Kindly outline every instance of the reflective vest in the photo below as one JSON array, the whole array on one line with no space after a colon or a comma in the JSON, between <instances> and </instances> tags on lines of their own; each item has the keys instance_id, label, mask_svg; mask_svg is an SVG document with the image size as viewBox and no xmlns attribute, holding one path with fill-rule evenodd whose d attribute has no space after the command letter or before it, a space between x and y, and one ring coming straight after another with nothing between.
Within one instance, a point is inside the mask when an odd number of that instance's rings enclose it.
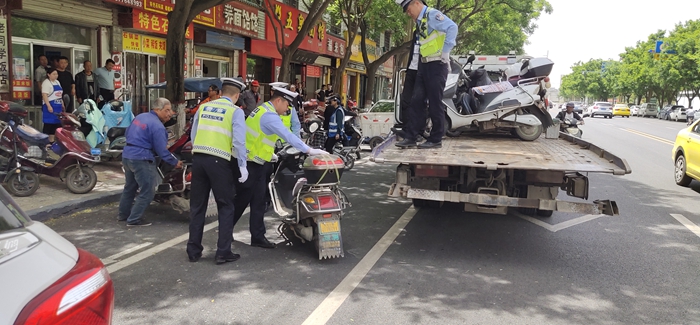
<instances>
[{"instance_id":1,"label":"reflective vest","mask_svg":"<svg viewBox=\"0 0 700 325\"><path fill-rule=\"evenodd\" d=\"M280 116L285 127L291 131L292 123L291 107L290 110L289 114L283 115Z\"/></svg>"},{"instance_id":2,"label":"reflective vest","mask_svg":"<svg viewBox=\"0 0 700 325\"><path fill-rule=\"evenodd\" d=\"M442 52L446 38L446 33L434 30L429 34L427 34L428 30L428 15L432 8L427 8L418 27L419 30L420 56L430 61L433 61L441 58Z\"/></svg>"},{"instance_id":3,"label":"reflective vest","mask_svg":"<svg viewBox=\"0 0 700 325\"><path fill-rule=\"evenodd\" d=\"M197 112L198 121L195 139L193 146L193 153L200 153L207 154L225 159L230 161L232 154L232 135L233 137L232 125L234 112L237 108L228 98L222 98L208 103L204 107L200 107Z\"/></svg>"},{"instance_id":4,"label":"reflective vest","mask_svg":"<svg viewBox=\"0 0 700 325\"><path fill-rule=\"evenodd\" d=\"M268 135L263 132L261 128L261 118L266 114L275 114L275 116L279 116L272 104L267 102L252 111L246 121L247 128L246 137L246 146L248 154L247 160L262 164L266 162L270 162L274 153L275 143L278 138L277 134Z\"/></svg>"}]
</instances>

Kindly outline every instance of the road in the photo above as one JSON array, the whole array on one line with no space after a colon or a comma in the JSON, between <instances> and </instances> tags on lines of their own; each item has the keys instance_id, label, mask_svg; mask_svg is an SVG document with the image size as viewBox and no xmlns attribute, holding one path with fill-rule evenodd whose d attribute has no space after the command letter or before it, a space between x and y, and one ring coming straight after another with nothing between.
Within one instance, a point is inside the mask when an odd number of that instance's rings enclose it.
<instances>
[{"instance_id":1,"label":"road","mask_svg":"<svg viewBox=\"0 0 700 325\"><path fill-rule=\"evenodd\" d=\"M403 324L700 324L700 275L700 233L693 232L700 223L697 201L700 196L700 183L694 181L690 188L677 187L673 180L673 163L670 157L674 136L685 124L632 117L628 119L586 119L583 137L628 160L634 172L627 176L591 175L590 199L612 199L617 201L621 215L612 217L576 215L556 212L551 218L529 218L515 213L503 216L461 213L459 206L414 210L409 201L387 198L386 193L394 178L394 166L377 165L364 161L343 176L343 185L353 204L342 224L346 255L343 259L318 261L309 246L282 246L271 251L247 246L249 238L245 216L236 227L234 250L243 256L239 261L218 266L212 262L216 238L215 219L205 234L205 254L199 263L189 263L185 251L187 218L163 206L152 205L147 213L154 226L130 230L116 220L116 205L105 206L51 221L47 224L80 247L90 250L107 263L116 288L114 324ZM268 237L277 242L275 217L268 215Z\"/></svg>"}]
</instances>

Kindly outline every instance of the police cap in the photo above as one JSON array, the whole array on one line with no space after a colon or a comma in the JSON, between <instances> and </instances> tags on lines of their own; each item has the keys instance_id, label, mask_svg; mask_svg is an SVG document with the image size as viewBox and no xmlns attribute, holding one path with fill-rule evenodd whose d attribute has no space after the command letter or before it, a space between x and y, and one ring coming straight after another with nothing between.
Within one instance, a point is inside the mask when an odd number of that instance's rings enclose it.
<instances>
[{"instance_id":1,"label":"police cap","mask_svg":"<svg viewBox=\"0 0 700 325\"><path fill-rule=\"evenodd\" d=\"M246 87L244 82L239 78L230 78L226 77L228 78L221 78L222 86L230 85L239 88L240 91L243 91Z\"/></svg>"},{"instance_id":2,"label":"police cap","mask_svg":"<svg viewBox=\"0 0 700 325\"><path fill-rule=\"evenodd\" d=\"M287 89L280 87L275 87L273 86L272 88L274 92L273 96L279 96L283 98L288 101L291 105L296 97L298 96L298 92L293 92Z\"/></svg>"}]
</instances>

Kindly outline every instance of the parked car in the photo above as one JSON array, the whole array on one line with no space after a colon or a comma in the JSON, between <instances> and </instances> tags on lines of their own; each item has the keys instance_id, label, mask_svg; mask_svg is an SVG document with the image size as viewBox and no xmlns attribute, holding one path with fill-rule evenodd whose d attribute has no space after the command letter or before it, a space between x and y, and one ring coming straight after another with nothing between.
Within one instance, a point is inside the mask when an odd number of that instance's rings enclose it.
<instances>
[{"instance_id":1,"label":"parked car","mask_svg":"<svg viewBox=\"0 0 700 325\"><path fill-rule=\"evenodd\" d=\"M3 293L0 297L0 324L82 324L86 323L97 324L111 324L114 299L114 288L109 274L100 259L88 252L78 248L41 222L33 221L27 216L5 190L0 188L0 287Z\"/></svg>"},{"instance_id":2,"label":"parked car","mask_svg":"<svg viewBox=\"0 0 700 325\"><path fill-rule=\"evenodd\" d=\"M693 179L700 181L700 120L694 122L691 126L685 128L678 132L675 142L673 152L673 160L675 164L674 175L676 184L683 186L689 186Z\"/></svg>"},{"instance_id":3,"label":"parked car","mask_svg":"<svg viewBox=\"0 0 700 325\"><path fill-rule=\"evenodd\" d=\"M629 118L630 116L630 109L627 104L616 104L613 108L613 116L620 116Z\"/></svg>"},{"instance_id":4,"label":"parked car","mask_svg":"<svg viewBox=\"0 0 700 325\"><path fill-rule=\"evenodd\" d=\"M639 107L635 105L630 105L629 107L630 111L630 115L633 116L638 116L639 111Z\"/></svg>"},{"instance_id":5,"label":"parked car","mask_svg":"<svg viewBox=\"0 0 700 325\"><path fill-rule=\"evenodd\" d=\"M390 132L395 123L395 104L394 100L379 100L371 107L365 111L359 114L360 127L365 138L364 140L373 148L384 140L385 138Z\"/></svg>"},{"instance_id":6,"label":"parked car","mask_svg":"<svg viewBox=\"0 0 700 325\"><path fill-rule=\"evenodd\" d=\"M682 107L684 106L676 105L668 105L659 110L657 117L659 119L665 120L669 120L671 119L670 115L672 111L676 109L677 108Z\"/></svg>"},{"instance_id":7,"label":"parked car","mask_svg":"<svg viewBox=\"0 0 700 325\"><path fill-rule=\"evenodd\" d=\"M643 103L640 107L638 115L644 117L656 117L658 113L658 106L654 103Z\"/></svg>"},{"instance_id":8,"label":"parked car","mask_svg":"<svg viewBox=\"0 0 700 325\"><path fill-rule=\"evenodd\" d=\"M589 112L591 117L600 116L602 116L608 118L612 118L613 114L613 109L612 111L613 106L611 103L607 102L594 102L594 104L590 107Z\"/></svg>"},{"instance_id":9,"label":"parked car","mask_svg":"<svg viewBox=\"0 0 700 325\"><path fill-rule=\"evenodd\" d=\"M687 110L685 107L681 106L676 106L669 114L669 119L677 122L680 121L686 121L687 119L687 113L686 115Z\"/></svg>"}]
</instances>

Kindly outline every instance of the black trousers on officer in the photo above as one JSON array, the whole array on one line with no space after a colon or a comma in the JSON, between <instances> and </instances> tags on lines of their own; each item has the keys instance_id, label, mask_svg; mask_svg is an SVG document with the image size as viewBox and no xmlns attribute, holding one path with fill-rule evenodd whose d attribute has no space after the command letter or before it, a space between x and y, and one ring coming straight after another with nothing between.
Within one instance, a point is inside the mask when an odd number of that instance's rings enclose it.
<instances>
[{"instance_id":1,"label":"black trousers on officer","mask_svg":"<svg viewBox=\"0 0 700 325\"><path fill-rule=\"evenodd\" d=\"M413 96L415 83L417 75L417 70L410 70L410 69L406 71L400 102L400 116L402 123L406 124L408 119L407 118L409 114L408 111L410 108L411 101Z\"/></svg>"},{"instance_id":2,"label":"black trousers on officer","mask_svg":"<svg viewBox=\"0 0 700 325\"><path fill-rule=\"evenodd\" d=\"M432 122L432 127L430 135L427 140L433 143L440 143L445 133L445 105L442 101L448 72L448 64L439 60L426 63L419 62L418 66L418 70L412 96L410 108L408 109L407 124L404 130L406 134L406 138L410 140L415 140L419 132L424 129L427 118L425 110L423 109L426 98L429 102L428 114Z\"/></svg>"},{"instance_id":3,"label":"black trousers on officer","mask_svg":"<svg viewBox=\"0 0 700 325\"><path fill-rule=\"evenodd\" d=\"M212 191L216 201L218 210L219 234L216 256L227 256L231 254L231 250L234 221L234 204L235 186L233 185L236 181L230 162L221 158L205 154L193 154L192 179L190 197L190 214L189 239L187 245L187 253L191 258L202 252L203 248L202 244L203 231L210 190Z\"/></svg>"},{"instance_id":4,"label":"black trousers on officer","mask_svg":"<svg viewBox=\"0 0 700 325\"><path fill-rule=\"evenodd\" d=\"M271 163L266 163L262 165L249 161L247 161L247 168L249 176L245 183L236 182L236 195L234 200L235 212L233 222L234 226L241 217L246 207L250 206L249 223L251 238L254 241L263 239L266 232L264 221L266 192L269 180L267 179L268 171L271 167ZM238 164L236 160L233 164L238 171Z\"/></svg>"}]
</instances>

